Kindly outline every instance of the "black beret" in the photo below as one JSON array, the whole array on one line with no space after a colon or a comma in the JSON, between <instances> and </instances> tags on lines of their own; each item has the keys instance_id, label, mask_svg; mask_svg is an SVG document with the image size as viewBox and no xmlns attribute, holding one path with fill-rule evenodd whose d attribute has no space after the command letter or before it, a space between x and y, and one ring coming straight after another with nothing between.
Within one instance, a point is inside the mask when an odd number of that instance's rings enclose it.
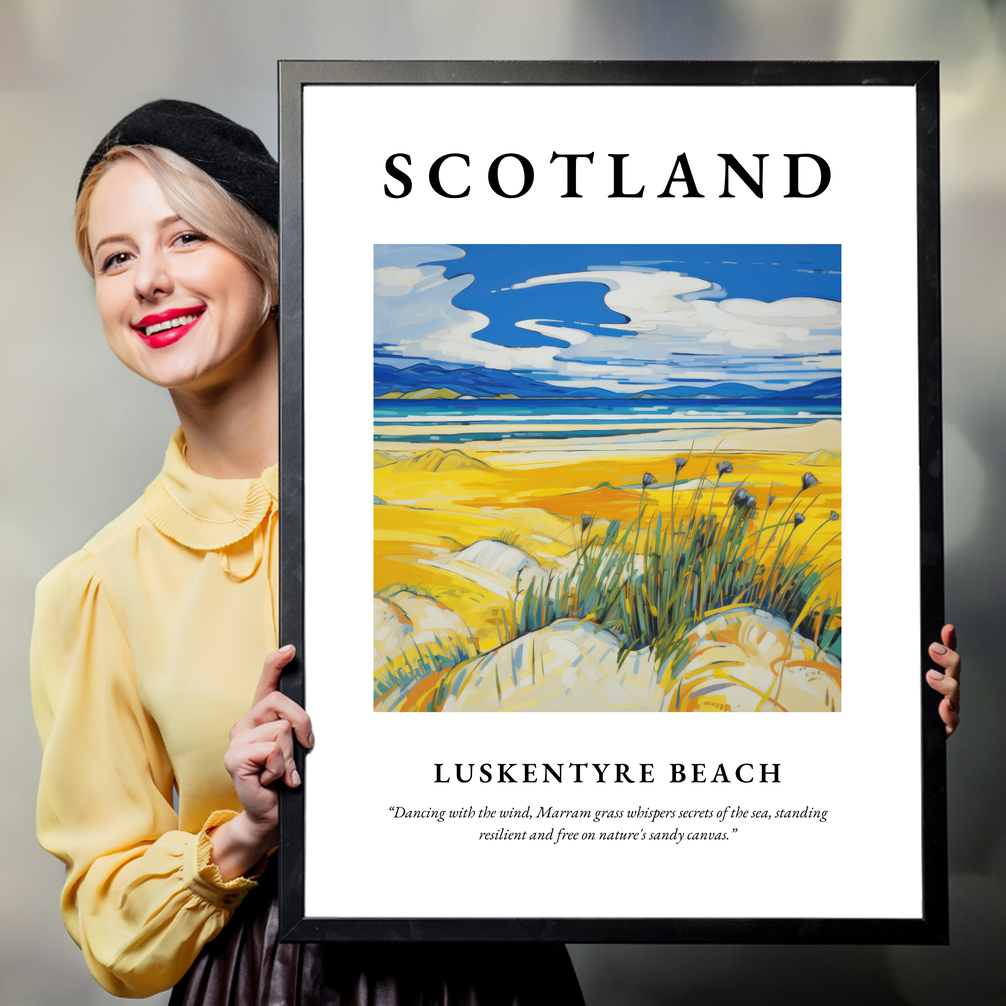
<instances>
[{"instance_id":1,"label":"black beret","mask_svg":"<svg viewBox=\"0 0 1006 1006\"><path fill-rule=\"evenodd\" d=\"M166 148L195 164L251 210L274 227L278 227L279 211L279 166L255 133L228 118L198 104L174 99L161 99L144 105L127 115L109 131L89 158L80 179L78 196L89 173L113 146L147 145Z\"/></svg>"}]
</instances>

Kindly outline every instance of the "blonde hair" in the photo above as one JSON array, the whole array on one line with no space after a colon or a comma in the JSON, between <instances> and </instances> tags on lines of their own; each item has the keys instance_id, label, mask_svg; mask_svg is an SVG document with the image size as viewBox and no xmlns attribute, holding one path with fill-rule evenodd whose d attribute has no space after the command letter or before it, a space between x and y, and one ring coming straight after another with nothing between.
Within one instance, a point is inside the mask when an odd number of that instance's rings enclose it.
<instances>
[{"instance_id":1,"label":"blonde hair","mask_svg":"<svg viewBox=\"0 0 1006 1006\"><path fill-rule=\"evenodd\" d=\"M237 255L259 279L263 288L263 324L278 299L278 236L275 229L224 189L220 184L192 162L166 148L144 145L112 147L94 167L85 181L76 202L74 224L76 248L82 262L93 279L95 271L88 239L90 202L97 184L115 162L129 158L137 160L148 169L162 190L169 205L182 219Z\"/></svg>"}]
</instances>

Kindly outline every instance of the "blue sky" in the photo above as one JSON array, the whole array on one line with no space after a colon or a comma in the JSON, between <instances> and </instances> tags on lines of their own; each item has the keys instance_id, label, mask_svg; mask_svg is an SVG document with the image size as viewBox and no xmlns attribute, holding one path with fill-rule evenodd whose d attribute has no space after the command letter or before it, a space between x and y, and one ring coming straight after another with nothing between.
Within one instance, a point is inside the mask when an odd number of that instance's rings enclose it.
<instances>
[{"instance_id":1,"label":"blue sky","mask_svg":"<svg viewBox=\"0 0 1006 1006\"><path fill-rule=\"evenodd\" d=\"M630 393L682 384L713 383L726 380L776 388L837 376L840 370L841 253L838 245L513 245L375 245L375 361L401 368L423 361L443 367L476 366L512 371L559 386L591 388Z\"/></svg>"}]
</instances>

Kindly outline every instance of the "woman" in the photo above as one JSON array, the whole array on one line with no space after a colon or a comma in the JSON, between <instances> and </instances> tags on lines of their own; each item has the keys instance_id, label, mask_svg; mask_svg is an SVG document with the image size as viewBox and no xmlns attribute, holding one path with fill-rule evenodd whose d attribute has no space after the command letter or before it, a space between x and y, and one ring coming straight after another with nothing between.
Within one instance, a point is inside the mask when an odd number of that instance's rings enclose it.
<instances>
[{"instance_id":1,"label":"woman","mask_svg":"<svg viewBox=\"0 0 1006 1006\"><path fill-rule=\"evenodd\" d=\"M147 996L175 985L172 1003L395 1003L583 1003L568 957L561 946L277 945L273 874L267 857L277 840L277 785L300 785L292 757L294 736L307 748L314 744L309 716L277 690L278 677L294 651L276 646L278 354L276 325L278 185L276 164L254 134L200 106L164 100L136 110L106 136L85 167L78 195L76 233L80 256L93 277L103 328L112 350L132 371L169 390L180 419L161 472L140 500L47 576L39 586L32 649L33 702L44 753L38 810L39 841L66 864L63 917L98 982L118 996ZM930 684L945 696L940 708L949 735L957 724L959 660L950 626L930 652L947 673L930 672Z\"/></svg>"},{"instance_id":2,"label":"woman","mask_svg":"<svg viewBox=\"0 0 1006 1006\"><path fill-rule=\"evenodd\" d=\"M342 1003L380 999L381 1003L582 1004L574 972L561 944L497 948L479 945L279 945L270 852L277 843L277 785L300 785L293 759L294 738L309 748L314 742L307 713L277 690L279 675L294 654L291 646L276 650L278 388L277 271L278 172L276 164L254 133L198 105L162 100L140 108L113 127L87 163L78 192L76 234L79 254L92 275L104 333L114 353L134 372L169 391L180 419L162 470L141 499L41 581L32 646L33 705L44 751L38 810L39 842L67 865L62 904L64 921L100 985L119 996L147 996L175 985L172 1003Z\"/></svg>"}]
</instances>

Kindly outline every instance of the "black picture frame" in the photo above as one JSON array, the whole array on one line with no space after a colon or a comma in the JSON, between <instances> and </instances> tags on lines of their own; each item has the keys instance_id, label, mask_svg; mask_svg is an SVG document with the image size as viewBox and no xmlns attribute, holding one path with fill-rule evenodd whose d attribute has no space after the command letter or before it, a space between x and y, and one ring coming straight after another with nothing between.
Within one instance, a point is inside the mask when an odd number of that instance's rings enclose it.
<instances>
[{"instance_id":1,"label":"black picture frame","mask_svg":"<svg viewBox=\"0 0 1006 1006\"><path fill-rule=\"evenodd\" d=\"M304 431L302 139L302 97L305 86L392 84L447 88L460 84L500 87L515 85L616 85L787 87L795 86L912 87L915 95L917 145L918 347L921 635L917 643L922 716L919 753L922 776L922 815L918 830L923 866L923 901L919 918L430 918L312 917L305 914L305 807L311 796L311 760L299 749L296 757L304 784L299 790L282 790L279 865L281 933L286 941L510 941L727 943L936 944L948 942L948 903L944 729L937 712L939 697L926 686L927 647L943 626L943 569L940 335L939 101L938 63L928 62L530 62L281 61L279 68L281 196L280 222L281 444L281 559L280 640L298 646L298 656L283 675L283 691L311 711L309 673L311 654L304 646L304 571L311 559L304 547ZM335 851L331 869L343 868Z\"/></svg>"}]
</instances>

